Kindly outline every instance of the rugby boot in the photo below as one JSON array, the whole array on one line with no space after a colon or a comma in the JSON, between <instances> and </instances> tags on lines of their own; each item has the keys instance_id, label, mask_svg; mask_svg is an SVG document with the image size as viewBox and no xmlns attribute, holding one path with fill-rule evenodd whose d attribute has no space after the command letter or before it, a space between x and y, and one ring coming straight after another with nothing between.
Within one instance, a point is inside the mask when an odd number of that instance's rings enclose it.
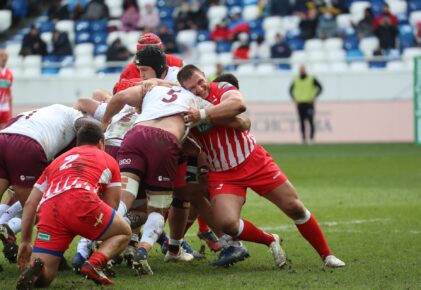
<instances>
[{"instance_id":1,"label":"rugby boot","mask_svg":"<svg viewBox=\"0 0 421 290\"><path fill-rule=\"evenodd\" d=\"M269 246L269 250L274 258L275 264L277 267L282 268L286 265L287 261L287 256L285 252L281 246L281 242L279 236L276 234L272 234L272 235L275 239Z\"/></svg>"},{"instance_id":2,"label":"rugby boot","mask_svg":"<svg viewBox=\"0 0 421 290\"><path fill-rule=\"evenodd\" d=\"M346 266L345 265L345 263L336 257L332 255L328 255L324 260L324 263L326 267L337 268Z\"/></svg>"},{"instance_id":3,"label":"rugby boot","mask_svg":"<svg viewBox=\"0 0 421 290\"><path fill-rule=\"evenodd\" d=\"M33 265L23 271L20 275L17 281L16 289L19 290L26 290L33 289L34 287L35 282L37 278L40 274L44 265L43 261L41 259L37 258L34 261Z\"/></svg>"},{"instance_id":4,"label":"rugby boot","mask_svg":"<svg viewBox=\"0 0 421 290\"><path fill-rule=\"evenodd\" d=\"M223 246L222 245L219 241L216 235L210 230L206 232L200 232L197 234L199 238L200 239L206 242L206 243L208 247L211 251L217 252L221 250Z\"/></svg>"},{"instance_id":5,"label":"rugby boot","mask_svg":"<svg viewBox=\"0 0 421 290\"><path fill-rule=\"evenodd\" d=\"M221 251L219 256L218 259L213 262L212 263L213 266L222 266L227 267L231 266L237 262L241 261L250 256L246 248L243 245L242 247L228 246Z\"/></svg>"},{"instance_id":6,"label":"rugby boot","mask_svg":"<svg viewBox=\"0 0 421 290\"><path fill-rule=\"evenodd\" d=\"M153 272L147 261L147 253L146 249L142 248L138 248L132 262L133 267L139 276L144 275L153 275Z\"/></svg>"},{"instance_id":7,"label":"rugby boot","mask_svg":"<svg viewBox=\"0 0 421 290\"><path fill-rule=\"evenodd\" d=\"M196 251L184 240L183 240L181 244L181 248L183 248L186 253L190 254L195 258L193 259L199 260L203 258L204 258L204 254L201 253Z\"/></svg>"},{"instance_id":8,"label":"rugby boot","mask_svg":"<svg viewBox=\"0 0 421 290\"><path fill-rule=\"evenodd\" d=\"M96 269L93 265L88 262L90 261L85 261L81 268L80 272L88 278L94 281L95 283L103 285L112 285L113 283L111 279L109 279L101 269Z\"/></svg>"},{"instance_id":9,"label":"rugby boot","mask_svg":"<svg viewBox=\"0 0 421 290\"><path fill-rule=\"evenodd\" d=\"M169 261L178 262L176 261L188 262L192 261L196 258L191 254L186 252L184 248L180 246L178 254L175 254L170 251L167 251L166 256L165 254L164 262L171 262Z\"/></svg>"},{"instance_id":10,"label":"rugby boot","mask_svg":"<svg viewBox=\"0 0 421 290\"><path fill-rule=\"evenodd\" d=\"M72 267L74 272L78 274L79 274L82 266L86 260L78 251L73 258L72 263Z\"/></svg>"},{"instance_id":11,"label":"rugby boot","mask_svg":"<svg viewBox=\"0 0 421 290\"><path fill-rule=\"evenodd\" d=\"M16 261L18 250L18 246L16 243L16 238L14 232L10 229L8 225L4 224L0 225L0 238L2 241L4 246L3 251L5 258L11 263L16 263Z\"/></svg>"}]
</instances>

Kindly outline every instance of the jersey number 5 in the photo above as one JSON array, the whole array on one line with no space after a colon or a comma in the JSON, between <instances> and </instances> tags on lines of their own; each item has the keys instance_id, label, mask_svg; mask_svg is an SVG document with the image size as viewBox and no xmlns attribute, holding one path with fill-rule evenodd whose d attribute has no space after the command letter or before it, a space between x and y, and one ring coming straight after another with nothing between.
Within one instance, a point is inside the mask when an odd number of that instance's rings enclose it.
<instances>
[{"instance_id":1,"label":"jersey number 5","mask_svg":"<svg viewBox=\"0 0 421 290\"><path fill-rule=\"evenodd\" d=\"M59 169L60 171L63 170L70 168L73 165L70 163L77 159L80 155L78 154L72 154L74 155L70 155L64 158L65 162L61 165Z\"/></svg>"},{"instance_id":2,"label":"jersey number 5","mask_svg":"<svg viewBox=\"0 0 421 290\"><path fill-rule=\"evenodd\" d=\"M168 103L174 102L178 97L178 93L182 92L181 91L177 91L172 89L168 91L167 95L170 95L171 97L169 99L165 98L162 99L163 102Z\"/></svg>"}]
</instances>

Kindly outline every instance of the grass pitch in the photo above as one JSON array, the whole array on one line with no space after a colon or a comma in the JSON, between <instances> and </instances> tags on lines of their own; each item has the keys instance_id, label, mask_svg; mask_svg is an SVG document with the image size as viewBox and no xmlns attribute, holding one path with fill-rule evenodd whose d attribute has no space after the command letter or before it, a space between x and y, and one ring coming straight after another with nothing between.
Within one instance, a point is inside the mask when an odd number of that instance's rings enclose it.
<instances>
[{"instance_id":1,"label":"grass pitch","mask_svg":"<svg viewBox=\"0 0 421 290\"><path fill-rule=\"evenodd\" d=\"M114 289L391 289L421 289L421 146L409 144L358 144L360 145L265 146L296 187L302 200L319 221L334 254L348 263L345 268L333 270L324 268L317 254L299 234L292 222L274 206L250 191L242 216L268 231L280 234L284 241L284 247L292 262L290 268L281 271L274 268L272 257L265 246L246 243L252 257L230 268L214 268L208 263L216 258L216 254L207 251L207 259L189 264L165 264L157 246L150 255L150 263L155 275L140 278L135 276L132 270L122 265L116 268L117 272ZM61 272L50 289L100 289L100 287L69 272ZM1 255L0 262L4 270L0 274L0 289L14 289L18 271L15 265L8 264ZM197 250L201 244L195 235L197 228L193 226L186 238ZM70 262L75 250L75 241L65 256Z\"/></svg>"}]
</instances>

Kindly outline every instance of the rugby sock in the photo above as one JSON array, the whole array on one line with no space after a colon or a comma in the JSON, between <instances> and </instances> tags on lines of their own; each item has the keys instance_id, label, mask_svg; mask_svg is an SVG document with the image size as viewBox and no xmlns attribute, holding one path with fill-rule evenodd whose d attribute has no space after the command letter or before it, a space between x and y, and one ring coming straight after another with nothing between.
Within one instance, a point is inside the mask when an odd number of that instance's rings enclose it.
<instances>
[{"instance_id":1,"label":"rugby sock","mask_svg":"<svg viewBox=\"0 0 421 290\"><path fill-rule=\"evenodd\" d=\"M249 241L262 244L269 246L275 239L272 235L261 230L248 221L243 219L240 219L240 224L238 232L236 236L236 238L237 238L244 241Z\"/></svg>"},{"instance_id":2,"label":"rugby sock","mask_svg":"<svg viewBox=\"0 0 421 290\"><path fill-rule=\"evenodd\" d=\"M7 222L7 224L11 230L12 230L14 234L16 234L21 231L21 226L22 222L21 218L15 217L11 219Z\"/></svg>"},{"instance_id":3,"label":"rugby sock","mask_svg":"<svg viewBox=\"0 0 421 290\"><path fill-rule=\"evenodd\" d=\"M152 248L154 244L163 231L164 227L164 216L156 212L153 212L149 214L145 224L144 225L143 230L143 234L141 238L141 243L148 243Z\"/></svg>"},{"instance_id":4,"label":"rugby sock","mask_svg":"<svg viewBox=\"0 0 421 290\"><path fill-rule=\"evenodd\" d=\"M15 202L14 204L7 209L5 213L1 216L0 220L0 224L4 224L14 217L21 213L22 211L22 207L20 203L21 202Z\"/></svg>"},{"instance_id":5,"label":"rugby sock","mask_svg":"<svg viewBox=\"0 0 421 290\"><path fill-rule=\"evenodd\" d=\"M84 238L81 238L77 246L77 252L83 257L86 259L89 257L90 253L90 248L92 244L92 241L88 239Z\"/></svg>"},{"instance_id":6,"label":"rugby sock","mask_svg":"<svg viewBox=\"0 0 421 290\"><path fill-rule=\"evenodd\" d=\"M168 250L173 254L177 255L179 253L180 247L182 243L183 240L179 240L173 239L170 238L168 241Z\"/></svg>"},{"instance_id":7,"label":"rugby sock","mask_svg":"<svg viewBox=\"0 0 421 290\"><path fill-rule=\"evenodd\" d=\"M321 257L323 259L331 254L329 247L321 229L317 221L313 215L306 209L306 214L304 218L299 220L296 220L295 223L298 229L301 234L312 246L318 253Z\"/></svg>"},{"instance_id":8,"label":"rugby sock","mask_svg":"<svg viewBox=\"0 0 421 290\"><path fill-rule=\"evenodd\" d=\"M197 218L198 223L199 227L199 233L205 233L209 231L210 230L208 226L204 221L202 217L199 215Z\"/></svg>"},{"instance_id":9,"label":"rugby sock","mask_svg":"<svg viewBox=\"0 0 421 290\"><path fill-rule=\"evenodd\" d=\"M124 202L120 201L119 204L117 211L117 213L121 215L126 222L130 225L131 224L130 220L127 216L127 208Z\"/></svg>"},{"instance_id":10,"label":"rugby sock","mask_svg":"<svg viewBox=\"0 0 421 290\"><path fill-rule=\"evenodd\" d=\"M95 252L94 252L88 260L88 261L94 268L99 269L103 269L106 265L109 259L104 253L97 251Z\"/></svg>"},{"instance_id":11,"label":"rugby sock","mask_svg":"<svg viewBox=\"0 0 421 290\"><path fill-rule=\"evenodd\" d=\"M6 204L0 204L0 216L1 218L2 214L6 212L6 211L10 206Z\"/></svg>"}]
</instances>

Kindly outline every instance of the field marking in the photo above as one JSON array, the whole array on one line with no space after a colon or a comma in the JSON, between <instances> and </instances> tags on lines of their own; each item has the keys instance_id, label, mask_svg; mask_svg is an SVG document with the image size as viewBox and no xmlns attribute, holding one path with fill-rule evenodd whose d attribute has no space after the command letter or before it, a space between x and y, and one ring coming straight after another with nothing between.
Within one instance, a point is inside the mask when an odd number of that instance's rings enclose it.
<instances>
[{"instance_id":1,"label":"field marking","mask_svg":"<svg viewBox=\"0 0 421 290\"><path fill-rule=\"evenodd\" d=\"M372 219L362 219L346 221L339 221L321 222L320 224L321 226L332 227L340 225L354 225L372 223L384 223L390 221L390 218L380 219L382 218L376 218ZM296 226L293 224L289 225L273 226L266 226L258 227L261 229L265 231L270 231L279 230L281 231L296 230ZM185 236L187 237L196 236L196 234L194 233L187 233ZM416 234L421 233L421 231L412 231L412 233Z\"/></svg>"}]
</instances>

